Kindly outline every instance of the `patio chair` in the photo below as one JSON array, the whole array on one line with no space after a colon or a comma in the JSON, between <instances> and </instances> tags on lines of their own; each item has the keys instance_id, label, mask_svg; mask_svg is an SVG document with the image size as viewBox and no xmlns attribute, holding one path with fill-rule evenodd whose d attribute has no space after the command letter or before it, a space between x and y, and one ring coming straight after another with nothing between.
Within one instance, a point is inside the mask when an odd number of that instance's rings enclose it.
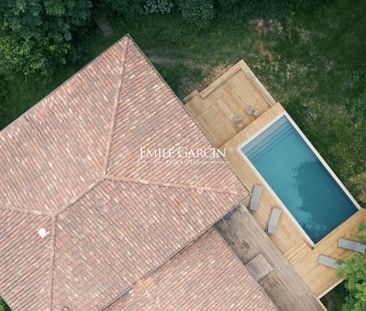
<instances>
[{"instance_id":1,"label":"patio chair","mask_svg":"<svg viewBox=\"0 0 366 311\"><path fill-rule=\"evenodd\" d=\"M331 257L324 255L321 254L319 257L318 261L319 263L328 267L336 269L340 267L343 264L338 264L337 261L338 260Z\"/></svg>"},{"instance_id":2,"label":"patio chair","mask_svg":"<svg viewBox=\"0 0 366 311\"><path fill-rule=\"evenodd\" d=\"M338 242L338 247L353 251L361 253L365 253L366 249L366 245L362 243L356 241L344 239L339 239Z\"/></svg>"},{"instance_id":3,"label":"patio chair","mask_svg":"<svg viewBox=\"0 0 366 311\"><path fill-rule=\"evenodd\" d=\"M282 210L279 208L274 207L272 210L269 221L267 227L267 232L270 234L275 234L277 231L278 226Z\"/></svg>"},{"instance_id":4,"label":"patio chair","mask_svg":"<svg viewBox=\"0 0 366 311\"><path fill-rule=\"evenodd\" d=\"M263 188L261 185L255 185L254 187L250 201L249 210L253 212L256 212L259 208L260 199L262 194Z\"/></svg>"},{"instance_id":5,"label":"patio chair","mask_svg":"<svg viewBox=\"0 0 366 311\"><path fill-rule=\"evenodd\" d=\"M244 123L241 116L239 115L241 114L236 113L235 115L234 113L233 119L233 123L238 127L241 129L245 128L244 127Z\"/></svg>"},{"instance_id":6,"label":"patio chair","mask_svg":"<svg viewBox=\"0 0 366 311\"><path fill-rule=\"evenodd\" d=\"M251 106L247 107L245 110L246 114L248 114L250 116L254 117L258 117L260 113L259 112L258 110Z\"/></svg>"}]
</instances>

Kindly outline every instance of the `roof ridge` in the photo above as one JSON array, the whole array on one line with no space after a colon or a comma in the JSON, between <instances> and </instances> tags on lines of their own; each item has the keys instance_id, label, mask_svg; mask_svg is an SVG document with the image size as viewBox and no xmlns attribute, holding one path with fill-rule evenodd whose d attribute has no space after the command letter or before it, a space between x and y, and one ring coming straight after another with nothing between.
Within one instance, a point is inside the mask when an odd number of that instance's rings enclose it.
<instances>
[{"instance_id":1,"label":"roof ridge","mask_svg":"<svg viewBox=\"0 0 366 311\"><path fill-rule=\"evenodd\" d=\"M103 174L106 174L108 167L110 157L110 153L112 146L114 129L115 125L116 117L118 111L120 94L122 89L124 75L125 73L125 68L127 61L127 57L129 45L131 40L131 36L127 36L127 42L125 50L123 54L123 57L124 61L122 65L121 71L121 75L119 83L117 89L117 93L115 99L113 110L112 118L110 128L107 145L106 150L103 167Z\"/></svg>"},{"instance_id":2,"label":"roof ridge","mask_svg":"<svg viewBox=\"0 0 366 311\"><path fill-rule=\"evenodd\" d=\"M51 235L52 237L52 241L50 261L50 266L49 287L49 310L52 311L53 307L52 301L53 299L53 294L54 274L54 265L55 257L56 249L55 251L56 235L56 221L57 215L53 215L55 216L52 216L53 220L52 227Z\"/></svg>"},{"instance_id":3,"label":"roof ridge","mask_svg":"<svg viewBox=\"0 0 366 311\"><path fill-rule=\"evenodd\" d=\"M218 188L208 187L192 184L176 183L172 183L160 181L156 181L144 179L129 178L123 177L118 177L106 175L103 180L108 180L116 182L135 183L141 184L144 185L154 185L162 187L167 187L188 189L193 190L209 192L222 193L230 194L234 195L239 193L237 191L226 188Z\"/></svg>"},{"instance_id":4,"label":"roof ridge","mask_svg":"<svg viewBox=\"0 0 366 311\"><path fill-rule=\"evenodd\" d=\"M50 92L35 103L35 104L25 111L14 120L2 129L0 131L0 139L2 135L2 134L9 130L19 119L27 115L29 115L29 113L35 109L37 109L38 105L42 103L45 99L49 97L56 92L73 78L79 75L79 73L83 72L83 70L94 63L105 53L110 50L114 47L119 44L123 41L123 40L128 39L130 42L132 39L129 33L126 33L125 35L113 44L107 49L87 63L76 72L74 73Z\"/></svg>"},{"instance_id":5,"label":"roof ridge","mask_svg":"<svg viewBox=\"0 0 366 311\"><path fill-rule=\"evenodd\" d=\"M98 61L98 59L108 51L112 49L122 43L126 40L126 48L123 55L127 55L127 51L129 43L132 40L130 34L125 34L122 38L117 41L105 51L96 57L81 68L75 73L59 85L30 108L18 117L4 128L0 130L0 140L9 131L11 131L13 126L22 118L29 119L29 115L33 110L38 109L39 106L42 105L45 99L51 96L55 93L62 87L68 83L74 78L84 71L89 66ZM31 208L19 207L5 207L0 204L0 210L5 210L18 212L23 213L39 215L46 216L51 216L56 215L63 211L67 206L73 203L67 203L66 205L62 206L60 211L46 211L42 209L32 210ZM100 176L105 174L104 166L100 167L99 163L96 172ZM101 179L98 177L91 185L93 185ZM125 59L121 67L124 68L126 61L126 56ZM76 194L76 198L80 196L80 194ZM90 185L85 189L89 190ZM118 85L118 89L120 89L120 85ZM85 191L82 191L81 194L82 195ZM121 71L122 75L124 70ZM70 199L73 200L73 198Z\"/></svg>"},{"instance_id":6,"label":"roof ridge","mask_svg":"<svg viewBox=\"0 0 366 311\"><path fill-rule=\"evenodd\" d=\"M163 83L168 89L171 94L175 97L182 106L184 108L183 102L182 102L170 86L155 67L152 62L142 50L136 43L132 37L131 38L130 34L126 34L126 36L128 36L136 48L141 54L147 62L149 66L150 66L160 79ZM186 109L183 109L186 113L189 117L190 116Z\"/></svg>"},{"instance_id":7,"label":"roof ridge","mask_svg":"<svg viewBox=\"0 0 366 311\"><path fill-rule=\"evenodd\" d=\"M29 280L29 288L22 299L26 301L32 292L34 284L40 287L40 291L39 300L42 305L54 311L59 304L74 304L73 291L87 302L91 302L95 303L96 298L92 296L100 290L107 290L113 293L112 297L119 293L119 288L111 288L109 283L117 280L118 284L135 284L134 279L140 279L139 274L147 275L160 267L167 260L171 259L178 250L175 249L182 244L187 245L185 241L193 239L191 236L195 237L200 234L218 220L219 215L222 215L229 210L226 205L230 202L231 209L234 208L233 204L246 194L241 184L236 178L226 177L225 170L223 176L217 178L218 182L210 182L210 175L205 172L201 175L194 171L188 173L188 177L184 179L178 175L169 181L171 176L163 171L160 175L150 174L147 179L139 178L142 176L137 176L137 178L129 178L129 174L125 174L122 167L121 177L114 177L108 175L114 175L110 169L113 161L114 145L119 133L123 133L123 127L121 132L117 132L119 116L127 114L124 108L124 97L123 97L130 82L129 77L130 67L131 69L131 76L138 70L150 71L149 66L159 78L158 87L163 89L167 88L172 96L178 101L180 109L189 119L192 120L179 99L149 60L129 35L126 35L114 45L115 49L102 60L102 64L92 68L93 74L86 77L85 83L91 83L90 89L97 91L93 78L98 77L97 81L103 88L107 86L108 93L101 94L107 94L101 104L91 115L91 122L95 121L92 116L95 116L95 112L102 112L103 122L100 131L96 132L96 136L90 136L86 144L85 154L89 155L89 143L91 150L95 145L99 145L94 156L98 162L96 166L89 165L84 167L87 169L77 170L67 170L63 172L71 178L55 183L55 189L61 197L57 200L50 195L51 191L45 191L40 198L35 197L35 201L41 210L28 210L29 200L27 202L27 195L18 208L13 208L28 214L18 214L10 215L26 218L39 218L39 222L42 226L47 219L48 230L52 235L45 241L47 248L44 248L42 254L39 250L39 256L45 263L45 273L37 269L37 263L29 266L31 268L42 274L42 279L38 276ZM86 249L71 254L68 247L69 239L76 234L67 226L62 226L70 221L78 225L79 214L80 210L78 205L82 204L82 210L86 213L90 212L87 208L90 202L92 208L99 208L93 203L94 198L99 199L99 195L107 194L107 190L111 189L116 196L106 200L114 205L114 198L122 204L125 202L120 191L127 186L136 202L136 204L128 199L127 203L137 205L137 207L133 206L131 216L134 217L142 212L138 208L138 204L143 204L141 196L141 192L146 192L151 193L153 199L157 198L153 212L159 215L160 211L165 212L165 201L163 194L170 191L175 195L169 197L173 203L179 205L181 196L183 202L189 200L188 211L198 202L203 209L203 212L214 205L218 206L195 225L195 219L199 217L192 213L187 218L183 217L177 221L172 221L162 218L161 221L166 222L173 227L172 232L180 233L178 245L175 240L169 240L163 230L156 235L152 242L147 238L138 237L139 229L131 233L129 232L122 232L122 237L135 236L139 238L139 244L143 244L138 252L142 261L144 256L156 255L156 261L151 261L146 264L146 268L142 269L139 265L137 260L131 261L131 270L126 272L134 275L130 280L123 282L118 279L118 274L115 278L109 279L108 275L101 274L97 276L101 279L100 288L95 288L95 292L88 293L84 293L74 285L75 280L77 281L78 276L87 272L83 271L75 271L75 276L68 281L60 277L59 273L65 273L65 269L74 268L81 264L88 264L88 261L81 258L77 254L84 254ZM110 271L114 272L125 271L125 264L122 259L117 265L108 269L108 261L102 262L101 269L105 269L106 273ZM109 250L111 246L105 245L105 239L99 239L92 248L98 250L104 250L112 254L113 249ZM105 224L107 226L115 222L112 215L108 214L103 221L103 226L94 229L96 231L103 230ZM78 183L76 188L72 182L72 178L82 177L88 170L91 174L86 181L81 178L83 183ZM97 215L87 215L82 219L86 229L80 226L80 230L86 230L89 220L93 221ZM125 227L123 222L111 230L110 235L112 237L119 232L119 228ZM133 92L135 84L139 87L138 80L137 82L131 78L131 95L138 96ZM175 100L170 99L169 94L169 102L166 98L163 104L176 105ZM44 202L48 203L52 199L54 202L50 209L44 208ZM159 241L160 245L168 244L162 250L157 246L155 251L155 240ZM63 261L60 255L71 256L71 262ZM151 217L147 217L141 220L143 224L149 225ZM193 222L192 228L185 230L186 225L186 221ZM89 288L93 287L93 282L89 283L87 279L84 284ZM60 162L66 166L68 157L65 157L65 164L64 158L60 158ZM102 144L97 144L101 135L97 134L102 132L103 136ZM89 102L92 104L100 97L92 97ZM166 206L167 213L166 218L169 218L170 212L169 205ZM71 190L65 191L66 195L62 192L67 184ZM60 86L52 92L48 96L58 92ZM25 252L19 249L19 254L28 254L28 250ZM64 83L66 83L73 77L78 78L78 72ZM68 296L67 303L65 302L62 295ZM77 156L79 154L71 152L70 156ZM144 190L136 194L136 188ZM78 84L72 89L78 91ZM117 157L122 157L125 155L121 152ZM129 122L129 120L121 119L121 122ZM39 188L44 187L44 183L40 183ZM101 212L109 213L106 205L107 208ZM104 75L98 74L100 68ZM76 169L80 163L75 161ZM187 121L190 128L194 125ZM36 191L33 186L28 189ZM31 217L34 214L43 216ZM145 61L141 62L141 54ZM179 196L179 201L173 196ZM71 118L77 114L70 114ZM24 273L28 271L24 270L19 272ZM172 130L178 131L174 126ZM135 168L131 165L133 173ZM202 131L196 126L196 130ZM94 62L97 58L93 62L89 63L86 67ZM121 142L124 143L122 135ZM10 268L19 269L13 266ZM103 66L107 64L107 69ZM164 85L160 85L162 80ZM26 120L29 115L25 115ZM0 131L0 141L2 139ZM198 144L202 140L197 140ZM13 207L8 204L10 209ZM148 272L143 274L146 269ZM121 239L122 243L126 242ZM79 71L80 73L85 67ZM108 106L108 110L104 109ZM138 185L146 185L141 187ZM178 114L179 118L182 115ZM189 232L189 235L184 233ZM158 267L154 268L155 264ZM94 70L96 70L96 77ZM2 208L0 205L0 212ZM135 174L132 173L131 177ZM102 55L107 52L103 52ZM213 167L212 171L215 171ZM57 192L52 193L57 194Z\"/></svg>"},{"instance_id":8,"label":"roof ridge","mask_svg":"<svg viewBox=\"0 0 366 311\"><path fill-rule=\"evenodd\" d=\"M16 212L29 214L33 214L41 216L53 216L54 213L50 212L47 212L39 210L33 210L24 208L12 207L6 207L0 206L0 210L4 210Z\"/></svg>"},{"instance_id":9,"label":"roof ridge","mask_svg":"<svg viewBox=\"0 0 366 311\"><path fill-rule=\"evenodd\" d=\"M53 214L55 217L59 215L82 198L83 197L101 183L103 182L104 178L99 178L91 184L83 191L81 192L76 196L68 203L58 210Z\"/></svg>"}]
</instances>

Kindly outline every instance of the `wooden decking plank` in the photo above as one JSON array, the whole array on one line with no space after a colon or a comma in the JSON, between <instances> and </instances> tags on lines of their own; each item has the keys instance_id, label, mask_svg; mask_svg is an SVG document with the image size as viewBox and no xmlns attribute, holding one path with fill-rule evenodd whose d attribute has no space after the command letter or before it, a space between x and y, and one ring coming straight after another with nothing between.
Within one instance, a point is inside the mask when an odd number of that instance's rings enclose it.
<instances>
[{"instance_id":1,"label":"wooden decking plank","mask_svg":"<svg viewBox=\"0 0 366 311\"><path fill-rule=\"evenodd\" d=\"M309 289L284 258L276 246L257 223L254 218L245 207L241 206L233 211L216 224L218 230L244 264L248 263L256 254L260 253L264 255L274 270L265 277L260 280L259 282L269 296L280 310L292 311L315 310L322 310L316 298Z\"/></svg>"},{"instance_id":2,"label":"wooden decking plank","mask_svg":"<svg viewBox=\"0 0 366 311\"><path fill-rule=\"evenodd\" d=\"M258 281L262 279L268 275L269 273L273 271L273 267L272 266L268 261L263 254L260 253L252 259L245 265L247 269L252 276L256 281Z\"/></svg>"},{"instance_id":3,"label":"wooden decking plank","mask_svg":"<svg viewBox=\"0 0 366 311\"><path fill-rule=\"evenodd\" d=\"M261 113L265 111L275 103L274 99L269 95L264 92L258 92L264 88L258 80L253 80L253 75L248 67L244 69L243 60L235 65L201 92L195 91L191 94L187 96L187 103L186 107L193 118L199 121L203 115L211 120L210 124L207 123L201 126L206 135L213 137L213 143L218 147L225 143L241 130L234 125L232 118L235 113L239 113L243 118L244 124L246 125L252 122L253 118L245 113L245 109L249 107L254 107ZM216 126L220 123L220 127Z\"/></svg>"}]
</instances>

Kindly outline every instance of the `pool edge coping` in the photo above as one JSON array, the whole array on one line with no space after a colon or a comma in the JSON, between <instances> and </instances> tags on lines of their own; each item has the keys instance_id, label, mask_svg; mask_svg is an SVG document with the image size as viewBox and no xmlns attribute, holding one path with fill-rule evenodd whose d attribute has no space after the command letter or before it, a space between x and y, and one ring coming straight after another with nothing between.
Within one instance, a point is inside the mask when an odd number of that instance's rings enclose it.
<instances>
[{"instance_id":1,"label":"pool edge coping","mask_svg":"<svg viewBox=\"0 0 366 311\"><path fill-rule=\"evenodd\" d=\"M346 221L360 210L361 210L361 206L359 204L323 158L320 154L311 143L295 122L287 112L288 111L284 110L278 114L278 115L268 122L254 134L239 145L236 149L249 166L251 167L257 176L263 184L280 204L281 207L286 213L298 228L312 248L316 247L323 240ZM310 149L324 166L328 172L340 187L355 206L357 209L357 211L343 221L321 238L318 242L314 243L310 237L305 231L296 219L295 217L288 209L272 188L264 178L247 157L242 150L243 147L252 141L266 130L276 122L282 117L286 117L286 118L295 129Z\"/></svg>"}]
</instances>

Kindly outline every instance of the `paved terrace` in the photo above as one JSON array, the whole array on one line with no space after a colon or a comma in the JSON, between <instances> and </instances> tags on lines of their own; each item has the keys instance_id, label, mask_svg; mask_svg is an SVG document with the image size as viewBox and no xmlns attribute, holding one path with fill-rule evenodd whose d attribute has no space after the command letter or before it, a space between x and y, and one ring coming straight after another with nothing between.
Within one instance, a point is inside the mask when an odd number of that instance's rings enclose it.
<instances>
[{"instance_id":1,"label":"paved terrace","mask_svg":"<svg viewBox=\"0 0 366 311\"><path fill-rule=\"evenodd\" d=\"M214 145L226 150L226 156L237 176L249 190L253 190L254 185L262 183L255 171L249 165L240 154L237 149L243 142L254 135L284 111L283 107L273 99L251 71L244 61L241 61L201 92L195 91L186 98L186 108ZM308 286L314 295L319 298L329 291L341 281L336 275L335 270L318 264L319 253L335 258L344 259L350 256L351 252L337 247L337 239L342 238L353 238L358 224L366 221L366 210L361 209L315 245L309 242L299 227L285 210L282 214L278 230L271 238L278 249ZM253 216L263 231L269 219L270 212L273 206L282 207L279 201L271 194L269 190L265 189L262 196L259 211ZM243 240L235 241L240 235L240 228L236 228L236 233L230 238L233 244L242 243L247 243L251 245L260 244L262 240L256 235L243 235ZM240 127L233 122L234 115L239 115L244 126ZM258 113L256 117L248 115L247 110L257 110ZM241 222L240 218L232 222ZM232 217L238 217L234 213ZM246 256L244 260L250 260ZM246 228L242 227L244 233ZM238 256L243 258L239 252Z\"/></svg>"}]
</instances>

